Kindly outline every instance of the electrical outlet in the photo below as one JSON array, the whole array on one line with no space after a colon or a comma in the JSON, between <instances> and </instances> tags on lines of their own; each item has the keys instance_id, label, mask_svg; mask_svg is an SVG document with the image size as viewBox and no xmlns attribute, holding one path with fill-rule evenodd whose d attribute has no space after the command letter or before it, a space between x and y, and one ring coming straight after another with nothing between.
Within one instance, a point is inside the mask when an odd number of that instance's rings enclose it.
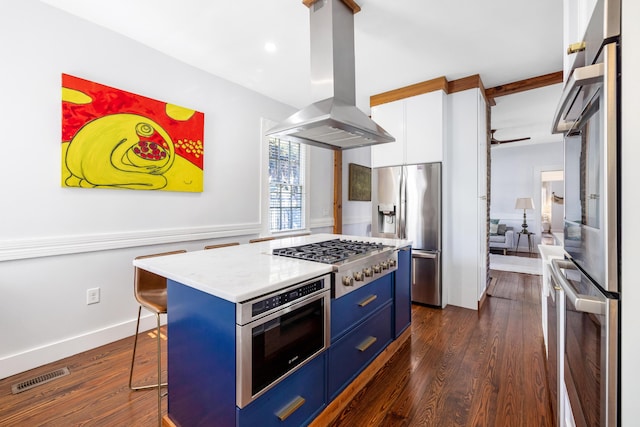
<instances>
[{"instance_id":1,"label":"electrical outlet","mask_svg":"<svg viewBox=\"0 0 640 427\"><path fill-rule=\"evenodd\" d=\"M100 301L100 289L99 287L97 288L92 288L87 290L86 299L86 301L87 305L99 303Z\"/></svg>"}]
</instances>

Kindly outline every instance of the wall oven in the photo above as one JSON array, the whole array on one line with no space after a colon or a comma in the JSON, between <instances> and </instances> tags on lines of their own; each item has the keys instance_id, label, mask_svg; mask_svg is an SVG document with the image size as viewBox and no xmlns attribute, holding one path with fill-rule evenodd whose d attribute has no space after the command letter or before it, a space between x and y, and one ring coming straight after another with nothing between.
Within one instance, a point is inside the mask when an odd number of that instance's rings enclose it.
<instances>
[{"instance_id":1,"label":"wall oven","mask_svg":"<svg viewBox=\"0 0 640 427\"><path fill-rule=\"evenodd\" d=\"M564 359L564 380L574 421L577 427L616 426L618 409L618 299L610 298L588 277L573 263L560 260L552 260L554 281L558 282L565 296L564 311L560 316L564 317L564 353L561 360Z\"/></svg>"},{"instance_id":2,"label":"wall oven","mask_svg":"<svg viewBox=\"0 0 640 427\"><path fill-rule=\"evenodd\" d=\"M565 293L564 330L557 333L565 336L564 375L571 410L577 426L618 426L619 388L619 314L622 300L619 273L620 247L620 204L619 200L620 126L619 110L620 100L620 0L598 0L585 33L582 51L578 53L554 118L554 131L564 133L565 181L565 196L564 247L568 260L561 264L557 260L553 260L554 274Z\"/></svg>"},{"instance_id":3,"label":"wall oven","mask_svg":"<svg viewBox=\"0 0 640 427\"><path fill-rule=\"evenodd\" d=\"M236 340L237 374L236 403L238 407L242 408L267 391L283 379L329 347L330 339L330 303L331 275L325 275L282 290L237 305Z\"/></svg>"},{"instance_id":4,"label":"wall oven","mask_svg":"<svg viewBox=\"0 0 640 427\"><path fill-rule=\"evenodd\" d=\"M576 66L566 84L554 120L554 131L565 133L564 143L565 171L565 199L564 247L571 259L606 292L618 292L619 218L618 200L619 102L620 83L619 72L619 25L620 7L619 0L600 0L597 4L585 36L585 49L576 60Z\"/></svg>"},{"instance_id":5,"label":"wall oven","mask_svg":"<svg viewBox=\"0 0 640 427\"><path fill-rule=\"evenodd\" d=\"M563 386L564 366L563 360L564 356L564 319L565 301L564 293L558 279L554 277L553 267L551 267L550 285L547 297L547 330L548 338L547 377L553 416L556 426L564 426L563 421L565 417L564 410L565 403Z\"/></svg>"}]
</instances>

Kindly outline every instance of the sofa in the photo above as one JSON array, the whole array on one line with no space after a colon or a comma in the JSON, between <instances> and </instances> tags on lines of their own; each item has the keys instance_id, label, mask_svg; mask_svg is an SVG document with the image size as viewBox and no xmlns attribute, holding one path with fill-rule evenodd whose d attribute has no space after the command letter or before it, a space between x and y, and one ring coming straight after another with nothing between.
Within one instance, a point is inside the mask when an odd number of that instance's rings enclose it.
<instances>
[{"instance_id":1,"label":"sofa","mask_svg":"<svg viewBox=\"0 0 640 427\"><path fill-rule=\"evenodd\" d=\"M501 249L506 256L508 250L513 250L515 244L513 227L507 226L503 224L492 223L490 225L489 242L489 246L490 250L495 249ZM494 228L494 224L498 226Z\"/></svg>"}]
</instances>

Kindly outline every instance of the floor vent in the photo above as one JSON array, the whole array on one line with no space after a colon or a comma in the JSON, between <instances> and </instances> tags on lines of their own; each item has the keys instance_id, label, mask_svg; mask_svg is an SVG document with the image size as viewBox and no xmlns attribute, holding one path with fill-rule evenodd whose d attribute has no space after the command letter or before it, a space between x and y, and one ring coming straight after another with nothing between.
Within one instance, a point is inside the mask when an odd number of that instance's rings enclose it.
<instances>
[{"instance_id":1,"label":"floor vent","mask_svg":"<svg viewBox=\"0 0 640 427\"><path fill-rule=\"evenodd\" d=\"M57 378L65 376L70 374L69 368L65 367L27 380L13 385L11 387L13 394L17 394L53 380Z\"/></svg>"}]
</instances>

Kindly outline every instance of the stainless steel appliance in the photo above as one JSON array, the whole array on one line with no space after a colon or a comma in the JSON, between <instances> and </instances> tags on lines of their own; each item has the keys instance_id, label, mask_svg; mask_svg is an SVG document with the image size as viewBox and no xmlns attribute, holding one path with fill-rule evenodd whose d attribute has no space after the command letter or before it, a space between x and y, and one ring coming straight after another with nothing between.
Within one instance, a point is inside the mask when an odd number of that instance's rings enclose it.
<instances>
[{"instance_id":1,"label":"stainless steel appliance","mask_svg":"<svg viewBox=\"0 0 640 427\"><path fill-rule=\"evenodd\" d=\"M440 270L441 266L441 163L422 164L379 168L375 169L372 179L372 203L373 207L372 236L379 237L409 239L412 243L412 301L433 306L442 306L442 296Z\"/></svg>"},{"instance_id":2,"label":"stainless steel appliance","mask_svg":"<svg viewBox=\"0 0 640 427\"><path fill-rule=\"evenodd\" d=\"M267 132L267 136L338 150L396 141L393 137L356 107L355 90L354 25L353 11L341 0L319 0L310 5L311 65L312 92L318 101L297 112L278 125Z\"/></svg>"},{"instance_id":3,"label":"stainless steel appliance","mask_svg":"<svg viewBox=\"0 0 640 427\"><path fill-rule=\"evenodd\" d=\"M618 320L619 300L609 297L572 262L552 260L553 279L559 284L565 296L564 309L562 313L564 324L564 352L561 360L564 360L564 379L575 425L579 427L604 426L616 426L618 409Z\"/></svg>"},{"instance_id":4,"label":"stainless steel appliance","mask_svg":"<svg viewBox=\"0 0 640 427\"><path fill-rule=\"evenodd\" d=\"M550 287L546 302L547 304L547 324L548 338L547 367L547 378L552 410L556 426L564 426L565 412L564 390L563 380L564 376L565 328L564 324L565 320L565 295L558 279L554 277L553 267L551 268Z\"/></svg>"},{"instance_id":5,"label":"stainless steel appliance","mask_svg":"<svg viewBox=\"0 0 640 427\"><path fill-rule=\"evenodd\" d=\"M619 274L620 246L619 159L620 136L619 132L620 68L619 42L620 36L620 0L598 0L585 34L584 51L577 54L572 73L564 89L554 120L554 132L565 132L565 197L564 247L571 265L561 268L555 263L556 275L566 295L566 327L562 334L566 334L565 357L565 377L571 409L577 425L591 425L614 426L618 424L619 344L617 340L621 291ZM578 338L585 341L580 344L575 343Z\"/></svg>"},{"instance_id":6,"label":"stainless steel appliance","mask_svg":"<svg viewBox=\"0 0 640 427\"><path fill-rule=\"evenodd\" d=\"M358 241L338 239L331 240L291 247L278 248L273 250L273 254L329 264L333 266L333 280L332 293L337 298L396 270L398 259L397 251L392 247L373 242Z\"/></svg>"},{"instance_id":7,"label":"stainless steel appliance","mask_svg":"<svg viewBox=\"0 0 640 427\"><path fill-rule=\"evenodd\" d=\"M236 305L236 348L238 384L236 398L237 407L242 408L264 393L327 348L330 342L330 293L331 279L330 275L324 275L276 292Z\"/></svg>"}]
</instances>

